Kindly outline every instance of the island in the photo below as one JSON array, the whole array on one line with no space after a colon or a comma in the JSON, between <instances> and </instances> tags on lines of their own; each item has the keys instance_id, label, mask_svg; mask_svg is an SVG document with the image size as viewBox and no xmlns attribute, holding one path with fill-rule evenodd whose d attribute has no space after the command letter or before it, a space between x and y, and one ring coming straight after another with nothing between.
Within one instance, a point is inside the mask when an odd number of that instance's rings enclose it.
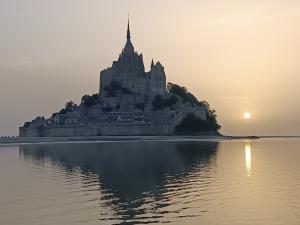
<instances>
[{"instance_id":1,"label":"island","mask_svg":"<svg viewBox=\"0 0 300 225\"><path fill-rule=\"evenodd\" d=\"M150 70L146 73L143 60L143 55L136 52L132 43L130 29L128 20L126 44L119 56L117 61L113 61L112 66L100 72L100 79L99 92L95 94L82 96L79 106L72 101L67 102L63 108L58 112L52 114L50 118L39 116L29 122L25 122L23 126L19 128L19 137L69 137L92 136L150 136L189 135L193 134L204 135L219 135L220 126L217 121L215 112L206 101L200 101L191 93L186 88L174 83L167 83L164 68L161 63L152 61Z\"/></svg>"}]
</instances>

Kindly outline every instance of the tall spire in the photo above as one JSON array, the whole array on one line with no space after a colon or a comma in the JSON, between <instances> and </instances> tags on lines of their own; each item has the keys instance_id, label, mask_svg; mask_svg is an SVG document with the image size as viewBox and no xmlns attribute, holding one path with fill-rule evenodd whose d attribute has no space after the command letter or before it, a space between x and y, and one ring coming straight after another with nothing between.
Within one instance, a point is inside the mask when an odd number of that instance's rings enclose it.
<instances>
[{"instance_id":1,"label":"tall spire","mask_svg":"<svg viewBox=\"0 0 300 225\"><path fill-rule=\"evenodd\" d=\"M130 28L129 17L129 13L128 15L128 20L127 33L127 38L129 41L131 37L130 32Z\"/></svg>"},{"instance_id":2,"label":"tall spire","mask_svg":"<svg viewBox=\"0 0 300 225\"><path fill-rule=\"evenodd\" d=\"M124 48L124 52L129 53L134 53L134 48L131 42L130 26L129 19L129 15L128 13L128 18L127 33L127 40Z\"/></svg>"}]
</instances>

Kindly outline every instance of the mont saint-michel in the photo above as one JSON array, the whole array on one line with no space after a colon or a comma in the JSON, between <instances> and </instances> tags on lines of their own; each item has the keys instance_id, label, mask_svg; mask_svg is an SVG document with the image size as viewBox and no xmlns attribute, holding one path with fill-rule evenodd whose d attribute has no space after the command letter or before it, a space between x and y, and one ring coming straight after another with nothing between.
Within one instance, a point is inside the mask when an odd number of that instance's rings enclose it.
<instances>
[{"instance_id":1,"label":"mont saint-michel","mask_svg":"<svg viewBox=\"0 0 300 225\"><path fill-rule=\"evenodd\" d=\"M216 120L216 115L214 110L210 109L209 104L205 101L200 101L184 87L173 83L166 83L166 76L163 65L159 62L152 61L150 70L146 73L143 60L143 55L136 52L132 43L130 29L128 20L126 43L119 56L117 61L113 61L112 66L100 72L100 79L99 92L93 95L84 95L79 106L70 101L59 112L53 113L50 119L40 115L30 122L26 122L23 126L19 128L19 136L24 137L57 137L80 136L123 135L163 135L186 134L217 134L220 127Z\"/></svg>"}]
</instances>

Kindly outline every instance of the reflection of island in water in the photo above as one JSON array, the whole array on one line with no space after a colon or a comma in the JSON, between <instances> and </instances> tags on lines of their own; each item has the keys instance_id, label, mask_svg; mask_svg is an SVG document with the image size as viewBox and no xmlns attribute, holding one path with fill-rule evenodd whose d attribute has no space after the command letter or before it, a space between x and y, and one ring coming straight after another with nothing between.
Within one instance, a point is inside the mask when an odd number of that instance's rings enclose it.
<instances>
[{"instance_id":1,"label":"reflection of island in water","mask_svg":"<svg viewBox=\"0 0 300 225\"><path fill-rule=\"evenodd\" d=\"M119 212L127 219L134 219L136 215L133 211L137 208L143 206L146 198L153 198L157 208L163 202L168 202L168 198L173 197L169 194L166 186L172 183L176 185L184 184L184 187L188 187L189 180L203 171L208 171L211 164L215 159L215 154L218 147L218 143L212 142L128 142L124 143L113 143L71 144L41 145L30 145L20 146L20 152L26 160L31 160L39 163L49 160L69 171L79 168L83 174L96 174L99 178L99 190L104 193L112 199L111 205L118 216ZM205 173L201 174L205 177Z\"/></svg>"}]
</instances>

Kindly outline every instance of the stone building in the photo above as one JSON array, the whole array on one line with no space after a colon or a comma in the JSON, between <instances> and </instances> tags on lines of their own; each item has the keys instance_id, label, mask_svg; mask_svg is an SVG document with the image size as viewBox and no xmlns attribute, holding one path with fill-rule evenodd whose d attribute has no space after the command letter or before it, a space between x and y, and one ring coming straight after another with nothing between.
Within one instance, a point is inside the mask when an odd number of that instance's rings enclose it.
<instances>
[{"instance_id":1,"label":"stone building","mask_svg":"<svg viewBox=\"0 0 300 225\"><path fill-rule=\"evenodd\" d=\"M158 94L163 95L166 93L166 76L164 71L164 67L158 61L155 65L152 59L151 68L149 72L145 72L145 69L143 59L143 55L136 52L133 45L131 41L131 36L130 32L129 21L128 20L127 35L127 40L124 48L119 56L118 60L113 62L112 66L100 72L100 85L99 92L102 97L109 96L111 88L120 89L124 93L131 93L135 95L145 96L154 96Z\"/></svg>"}]
</instances>

